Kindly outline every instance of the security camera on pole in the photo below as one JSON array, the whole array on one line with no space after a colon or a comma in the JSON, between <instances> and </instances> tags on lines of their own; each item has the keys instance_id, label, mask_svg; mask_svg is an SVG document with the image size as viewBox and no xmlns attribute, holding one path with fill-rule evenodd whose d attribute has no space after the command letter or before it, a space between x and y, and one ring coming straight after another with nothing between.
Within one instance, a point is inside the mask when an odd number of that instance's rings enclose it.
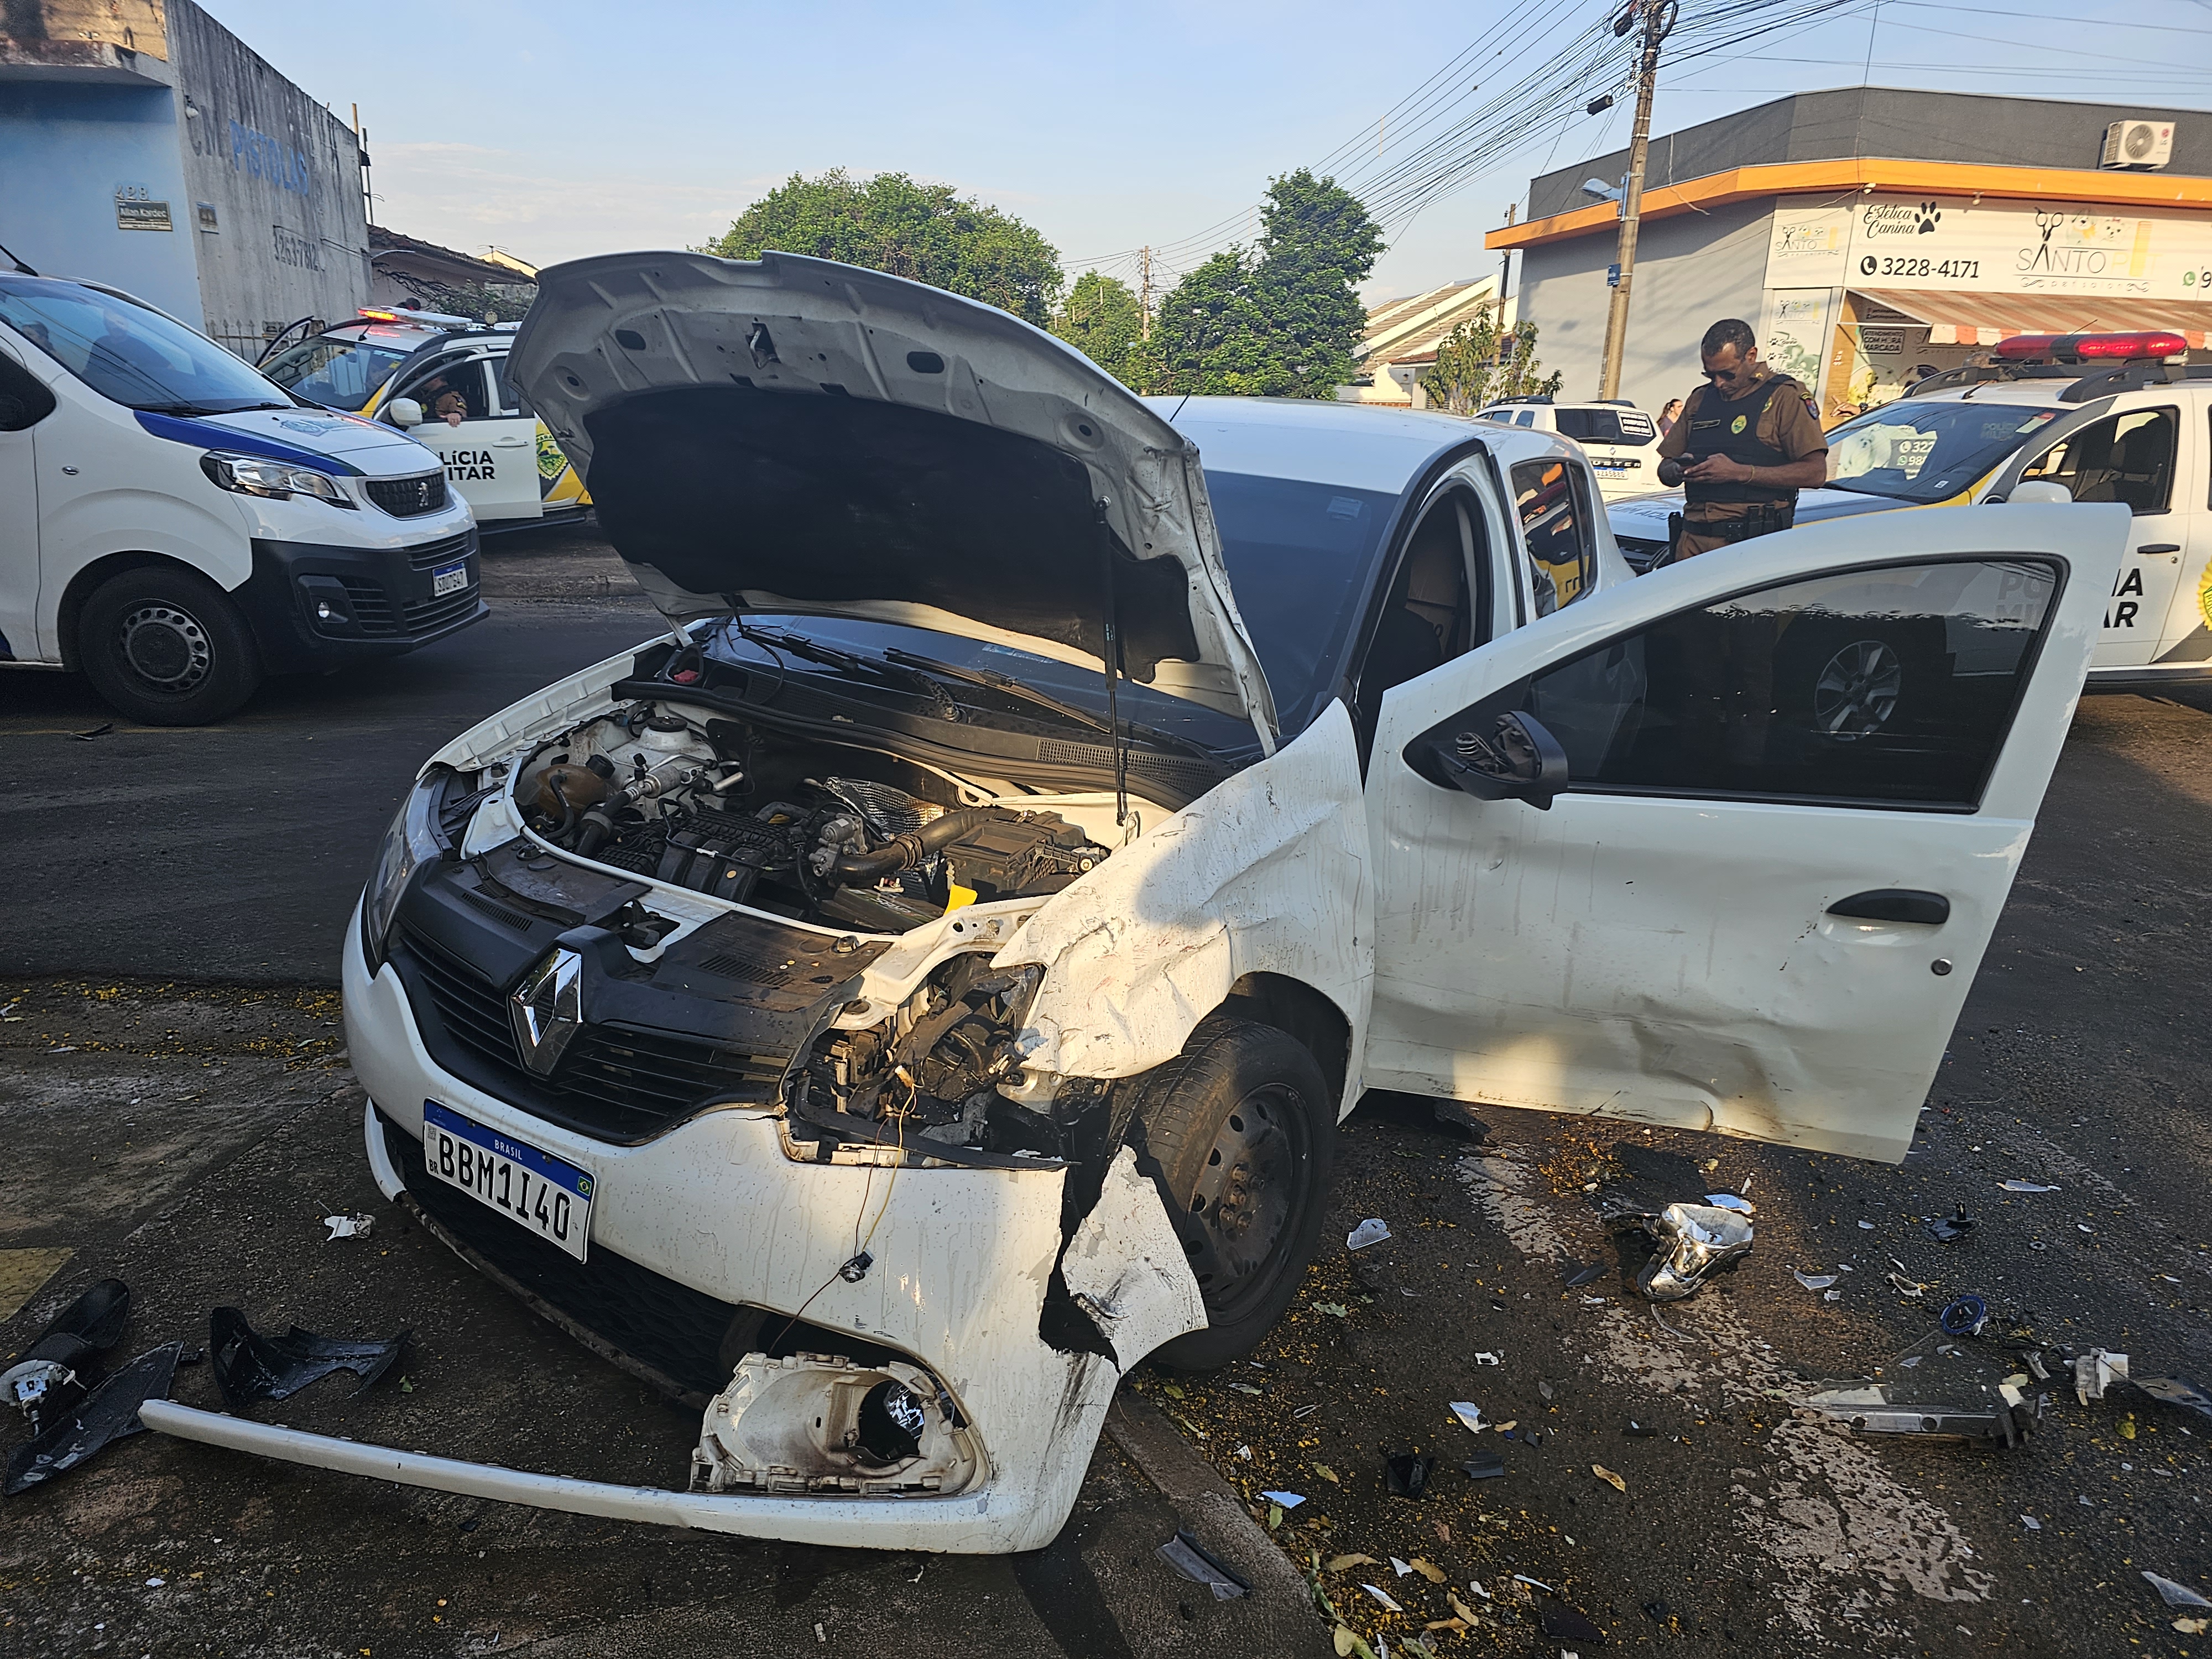
<instances>
[{"instance_id":1,"label":"security camera on pole","mask_svg":"<svg viewBox=\"0 0 2212 1659\"><path fill-rule=\"evenodd\" d=\"M1641 18L1644 33L1628 173L1621 198L1616 271L1610 296L1599 397L1603 401L1618 397L1645 172L1651 109L1661 44L1674 26L1678 13L1676 0L1634 0L1614 25L1615 34L1624 34Z\"/></svg>"}]
</instances>

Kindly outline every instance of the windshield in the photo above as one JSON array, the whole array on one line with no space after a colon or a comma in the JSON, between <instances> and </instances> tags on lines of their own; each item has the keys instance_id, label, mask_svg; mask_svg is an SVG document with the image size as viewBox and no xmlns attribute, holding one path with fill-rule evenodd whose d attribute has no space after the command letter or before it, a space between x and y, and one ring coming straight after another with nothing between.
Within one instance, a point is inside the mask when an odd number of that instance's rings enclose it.
<instances>
[{"instance_id":1,"label":"windshield","mask_svg":"<svg viewBox=\"0 0 2212 1659\"><path fill-rule=\"evenodd\" d=\"M1883 405L1828 433L1828 480L1831 487L1924 504L1942 501L1969 487L2063 411L2011 404L1904 399Z\"/></svg>"},{"instance_id":2,"label":"windshield","mask_svg":"<svg viewBox=\"0 0 2212 1659\"><path fill-rule=\"evenodd\" d=\"M264 366L264 371L270 379L299 396L333 409L358 414L407 353L360 338L324 336L288 348Z\"/></svg>"},{"instance_id":3,"label":"windshield","mask_svg":"<svg viewBox=\"0 0 2212 1659\"><path fill-rule=\"evenodd\" d=\"M1300 731L1333 684L1333 665L1396 497L1389 494L1303 481L1207 471L1206 483L1237 608L1261 660L1285 735Z\"/></svg>"},{"instance_id":4,"label":"windshield","mask_svg":"<svg viewBox=\"0 0 2212 1659\"><path fill-rule=\"evenodd\" d=\"M143 305L73 283L0 274L0 319L103 397L136 410L178 415L228 413L253 409L294 407L278 389L250 366L201 336Z\"/></svg>"}]
</instances>

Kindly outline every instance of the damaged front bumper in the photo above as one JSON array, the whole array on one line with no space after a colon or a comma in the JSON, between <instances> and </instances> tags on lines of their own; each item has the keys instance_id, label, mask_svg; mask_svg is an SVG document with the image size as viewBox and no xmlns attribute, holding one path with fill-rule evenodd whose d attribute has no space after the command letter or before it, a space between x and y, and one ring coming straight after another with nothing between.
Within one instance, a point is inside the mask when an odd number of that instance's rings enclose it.
<instances>
[{"instance_id":1,"label":"damaged front bumper","mask_svg":"<svg viewBox=\"0 0 2212 1659\"><path fill-rule=\"evenodd\" d=\"M798 1162L787 1153L775 1113L757 1106L708 1111L640 1146L612 1146L535 1118L438 1068L424 1048L394 971L368 972L356 927L349 930L343 975L350 1053L371 1100L364 1124L371 1165L388 1197L401 1195L429 1100L592 1172L594 1188L588 1257L578 1264L493 1212L465 1240L422 1206L434 1231L601 1350L634 1359L662 1326L682 1324L647 1366L708 1402L689 1492L609 1486L362 1445L157 1402L143 1417L149 1428L271 1457L433 1488L590 1514L803 1542L957 1553L1020 1552L1050 1541L1071 1510L1121 1372L1164 1342L1207 1323L1199 1291L1155 1186L1121 1150L1085 1214L1063 1215L1071 1168L1010 1170ZM769 1358L743 1341L745 1330L777 1330L804 1310L811 1346L854 1350ZM1042 1334L1053 1300L1079 1306L1100 1337L1081 1352L1051 1346ZM857 1223L871 1262L852 1275ZM712 1322L727 1317L739 1335L734 1352Z\"/></svg>"}]
</instances>

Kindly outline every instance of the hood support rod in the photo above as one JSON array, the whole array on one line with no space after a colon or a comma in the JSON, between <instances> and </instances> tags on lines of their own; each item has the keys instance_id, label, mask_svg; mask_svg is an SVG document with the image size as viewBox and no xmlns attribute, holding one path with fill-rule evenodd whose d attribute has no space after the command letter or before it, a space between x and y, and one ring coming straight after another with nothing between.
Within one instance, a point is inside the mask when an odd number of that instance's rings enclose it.
<instances>
[{"instance_id":1,"label":"hood support rod","mask_svg":"<svg viewBox=\"0 0 2212 1659\"><path fill-rule=\"evenodd\" d=\"M1102 560L1103 643L1102 654L1106 677L1109 723L1114 757L1117 828L1126 829L1128 814L1127 793L1127 734L1118 716L1118 684L1123 667L1115 571L1115 544L1108 518L1109 501L1103 495L1096 502L1097 526Z\"/></svg>"}]
</instances>

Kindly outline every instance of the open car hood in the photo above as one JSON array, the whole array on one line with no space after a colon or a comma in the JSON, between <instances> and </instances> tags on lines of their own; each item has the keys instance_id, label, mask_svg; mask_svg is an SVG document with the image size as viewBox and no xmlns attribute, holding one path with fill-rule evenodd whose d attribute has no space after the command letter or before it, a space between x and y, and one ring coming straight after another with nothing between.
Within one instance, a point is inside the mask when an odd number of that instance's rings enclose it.
<instances>
[{"instance_id":1,"label":"open car hood","mask_svg":"<svg viewBox=\"0 0 2212 1659\"><path fill-rule=\"evenodd\" d=\"M1005 313L925 285L839 264L772 252L750 263L678 252L610 255L549 267L512 350L508 370L581 475L607 533L655 605L678 622L744 611L847 616L925 627L1103 669L1110 594L1124 672L1137 682L1250 720L1272 750L1276 716L1258 659L1235 608L1196 448L1109 375L1067 345Z\"/></svg>"}]
</instances>

